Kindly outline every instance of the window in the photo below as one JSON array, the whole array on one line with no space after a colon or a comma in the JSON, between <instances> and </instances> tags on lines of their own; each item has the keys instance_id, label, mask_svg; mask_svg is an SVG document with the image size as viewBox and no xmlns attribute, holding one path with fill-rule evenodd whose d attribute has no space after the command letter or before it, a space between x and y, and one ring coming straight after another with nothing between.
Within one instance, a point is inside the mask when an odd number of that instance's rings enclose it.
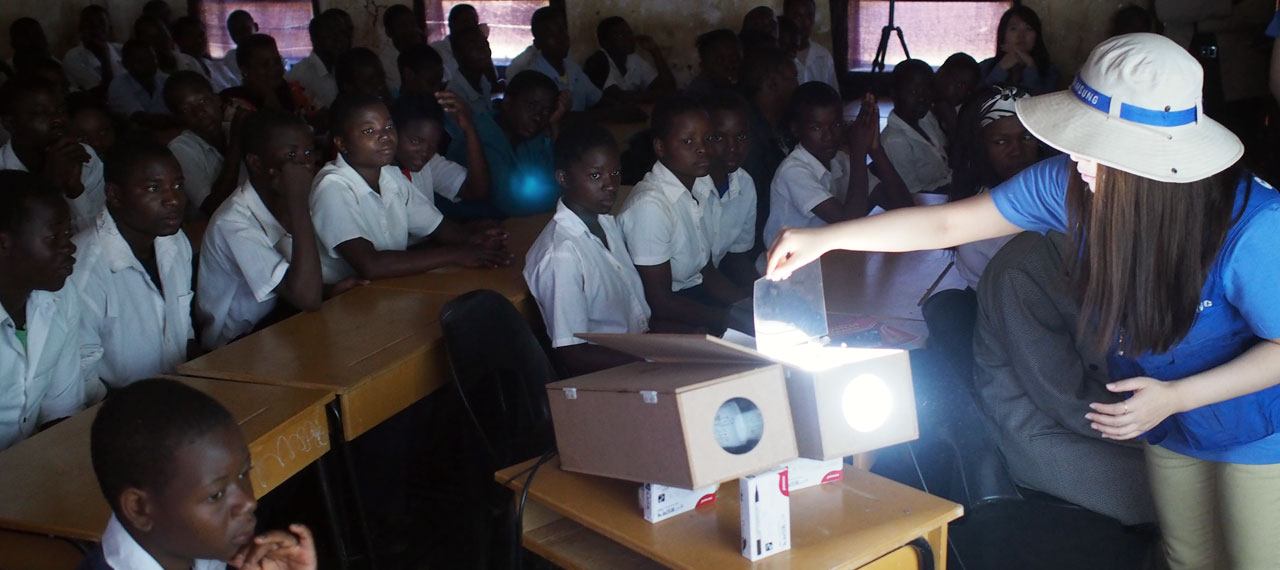
<instances>
[{"instance_id":1,"label":"window","mask_svg":"<svg viewBox=\"0 0 1280 570\"><path fill-rule=\"evenodd\" d=\"M311 48L308 26L314 14L312 0L195 0L192 4L190 13L199 15L208 35L210 54L213 58L222 58L228 50L235 47L226 30L226 20L228 15L237 10L244 10L250 13L259 27L259 33L270 35L276 40L279 51L287 64L293 64L309 55Z\"/></svg>"},{"instance_id":2,"label":"window","mask_svg":"<svg viewBox=\"0 0 1280 570\"><path fill-rule=\"evenodd\" d=\"M539 8L554 4L548 0L426 0L426 29L430 41L442 39L448 34L447 17L450 10L456 5L465 3L475 7L481 23L487 24L490 31L488 36L495 65L502 66L506 65L532 43L532 36L529 24L533 12Z\"/></svg>"},{"instance_id":3,"label":"window","mask_svg":"<svg viewBox=\"0 0 1280 570\"><path fill-rule=\"evenodd\" d=\"M997 27L1000 17L1014 3L1007 1L895 1L895 25L901 28L909 51L913 58L923 60L935 67L940 66L952 53L965 52L979 61L995 56ZM869 71L878 47L882 29L888 22L890 2L885 0L855 0L848 3L848 63L851 71ZM905 58L896 33L891 36L886 61L888 69Z\"/></svg>"}]
</instances>

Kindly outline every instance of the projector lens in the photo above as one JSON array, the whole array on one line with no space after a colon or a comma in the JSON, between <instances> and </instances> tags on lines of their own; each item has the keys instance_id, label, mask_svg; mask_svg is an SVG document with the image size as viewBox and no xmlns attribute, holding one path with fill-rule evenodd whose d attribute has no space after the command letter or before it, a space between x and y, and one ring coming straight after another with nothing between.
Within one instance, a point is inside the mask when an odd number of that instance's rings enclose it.
<instances>
[{"instance_id":1,"label":"projector lens","mask_svg":"<svg viewBox=\"0 0 1280 570\"><path fill-rule=\"evenodd\" d=\"M882 427L893 411L893 396L884 380L877 376L869 374L864 374L856 377L847 384L843 392L842 401L842 409L846 421L852 429L864 433L873 431Z\"/></svg>"},{"instance_id":2,"label":"projector lens","mask_svg":"<svg viewBox=\"0 0 1280 570\"><path fill-rule=\"evenodd\" d=\"M752 401L742 398L731 398L720 406L714 417L713 428L717 444L729 453L737 455L744 454L752 450L761 440L763 433L763 418L760 410Z\"/></svg>"}]
</instances>

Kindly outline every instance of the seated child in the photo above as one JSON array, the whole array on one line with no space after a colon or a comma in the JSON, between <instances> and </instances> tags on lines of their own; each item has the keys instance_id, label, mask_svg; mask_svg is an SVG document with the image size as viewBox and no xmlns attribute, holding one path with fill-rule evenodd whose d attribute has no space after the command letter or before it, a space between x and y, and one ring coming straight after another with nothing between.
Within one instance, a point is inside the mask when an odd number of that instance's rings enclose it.
<instances>
[{"instance_id":1,"label":"seated child","mask_svg":"<svg viewBox=\"0 0 1280 570\"><path fill-rule=\"evenodd\" d=\"M250 13L244 10L235 10L229 14L225 23L228 34L236 46L225 52L222 62L232 74L238 86L242 73L236 55L241 43L250 36L258 33L259 27Z\"/></svg>"},{"instance_id":2,"label":"seated child","mask_svg":"<svg viewBox=\"0 0 1280 570\"><path fill-rule=\"evenodd\" d=\"M868 172L866 157L870 154L878 161L885 162L883 151L875 144L878 132L878 113L873 98L867 97L852 128L845 128L843 118L843 102L834 89L822 82L810 82L800 86L793 97L788 111L791 132L798 142L795 148L779 166L771 186L770 212L764 228L764 244L772 244L784 227L815 227L863 217L871 207L871 191L880 181ZM853 159L839 148L847 144L857 158ZM905 192L899 184L896 195L901 197Z\"/></svg>"},{"instance_id":3,"label":"seated child","mask_svg":"<svg viewBox=\"0 0 1280 570\"><path fill-rule=\"evenodd\" d=\"M463 202L486 205L490 194L489 170L485 159L483 147L470 114L456 95L450 92L440 92L438 104L435 100L417 101L402 98L392 109L392 117L398 130L398 143L395 163L423 198L435 203L446 201L451 204ZM444 113L454 116L464 134L469 169L449 160L439 153L441 140L444 136Z\"/></svg>"},{"instance_id":4,"label":"seated child","mask_svg":"<svg viewBox=\"0 0 1280 570\"><path fill-rule=\"evenodd\" d=\"M69 203L74 231L90 227L105 205L102 163L90 146L79 143L69 130L64 97L59 95L55 86L39 78L18 77L3 86L3 100L0 104L0 120L10 135L10 140L0 148L0 168L33 172L42 176L58 189Z\"/></svg>"},{"instance_id":5,"label":"seated child","mask_svg":"<svg viewBox=\"0 0 1280 570\"><path fill-rule=\"evenodd\" d=\"M939 121L930 110L934 103L934 73L927 63L920 60L905 60L895 66L891 74L892 94L894 108L880 137L888 157L897 168L911 193L939 191L951 182L951 171L948 164L946 136Z\"/></svg>"},{"instance_id":6,"label":"seated child","mask_svg":"<svg viewBox=\"0 0 1280 570\"><path fill-rule=\"evenodd\" d=\"M319 109L328 108L337 96L338 88L333 73L333 68L338 57L352 48L352 34L339 11L329 10L310 20L308 30L312 46L312 53L291 67L285 77L288 81L298 83L304 89L312 107ZM244 60L240 58L239 62L243 70Z\"/></svg>"},{"instance_id":7,"label":"seated child","mask_svg":"<svg viewBox=\"0 0 1280 570\"><path fill-rule=\"evenodd\" d=\"M220 93L224 109L223 121L232 121L236 112L272 109L284 111L302 116L311 121L314 115L312 107L302 86L298 82L289 81L274 38L264 34L254 34L240 41L236 55L242 78L241 84Z\"/></svg>"},{"instance_id":8,"label":"seated child","mask_svg":"<svg viewBox=\"0 0 1280 570\"><path fill-rule=\"evenodd\" d=\"M115 127L110 114L106 107L95 97L90 96L85 92L76 92L69 100L69 108L70 130L78 142L89 145L99 157L107 155L115 143L116 137Z\"/></svg>"},{"instance_id":9,"label":"seated child","mask_svg":"<svg viewBox=\"0 0 1280 570\"><path fill-rule=\"evenodd\" d=\"M739 35L744 35L750 32L760 32L776 41L778 33L778 28L776 14L770 6L764 5L754 7L744 15Z\"/></svg>"},{"instance_id":10,"label":"seated child","mask_svg":"<svg viewBox=\"0 0 1280 570\"><path fill-rule=\"evenodd\" d=\"M739 286L751 286L759 276L755 272L752 254L755 244L757 206L756 189L750 175L742 167L752 144L749 105L741 95L731 91L723 91L703 101L711 120L712 129L706 155L710 161L710 176L716 191L710 195L716 215L711 228L712 262L728 277Z\"/></svg>"},{"instance_id":11,"label":"seated child","mask_svg":"<svg viewBox=\"0 0 1280 570\"><path fill-rule=\"evenodd\" d=\"M155 16L144 14L135 21L133 38L144 41L151 47L155 55L158 68L163 74L171 74L181 70L202 71L199 61L195 58L179 50L175 43L168 24Z\"/></svg>"},{"instance_id":12,"label":"seated child","mask_svg":"<svg viewBox=\"0 0 1280 570\"><path fill-rule=\"evenodd\" d=\"M170 128L174 123L165 104L163 96L163 85L168 76L158 71L156 58L152 49L147 43L140 40L131 40L123 46L123 64L127 73L112 80L109 86L107 99L109 107L114 114L150 129Z\"/></svg>"},{"instance_id":13,"label":"seated child","mask_svg":"<svg viewBox=\"0 0 1280 570\"><path fill-rule=\"evenodd\" d=\"M652 115L653 148L658 160L628 197L619 216L627 246L638 271L653 318L675 323L721 335L728 324L728 306L750 295L731 283L711 262L712 193L716 191L709 175L710 162L706 155L707 143L713 132L706 110L688 98L676 98L657 104Z\"/></svg>"},{"instance_id":14,"label":"seated child","mask_svg":"<svg viewBox=\"0 0 1280 570\"><path fill-rule=\"evenodd\" d=\"M218 93L240 83L238 75L235 75L219 61L215 61L209 56L208 37L203 25L197 17L185 16L175 20L171 27L173 34L173 41L180 52L192 58L199 66L198 72L210 82L213 92Z\"/></svg>"},{"instance_id":15,"label":"seated child","mask_svg":"<svg viewBox=\"0 0 1280 570\"><path fill-rule=\"evenodd\" d=\"M515 58L507 68L508 78L527 70L537 71L556 82L557 91L569 91L572 98L571 111L581 112L596 106L602 100L603 92L586 75L578 64L569 58L570 39L566 17L562 10L551 7L543 7L535 11L531 17L530 26L533 38L533 45Z\"/></svg>"},{"instance_id":16,"label":"seated child","mask_svg":"<svg viewBox=\"0 0 1280 570\"><path fill-rule=\"evenodd\" d=\"M626 94L637 95L643 94L653 98L674 92L675 80L661 51L649 36L635 36L627 22L623 18L615 16L601 20L597 27L597 38L601 49L584 61L583 70L596 86L603 90L616 89ZM636 53L637 44L649 54L654 63L650 63Z\"/></svg>"},{"instance_id":17,"label":"seated child","mask_svg":"<svg viewBox=\"0 0 1280 570\"><path fill-rule=\"evenodd\" d=\"M203 346L210 351L261 327L264 321L272 321L298 310L309 311L320 308L323 286L318 251L308 201L315 170L315 154L310 130L298 116L280 111L259 111L247 118L242 136L249 176L214 214L204 235L198 268L196 308ZM344 290L354 282L340 284Z\"/></svg>"},{"instance_id":18,"label":"seated child","mask_svg":"<svg viewBox=\"0 0 1280 570\"><path fill-rule=\"evenodd\" d=\"M961 107L978 88L981 84L981 71L977 61L967 54L962 52L949 56L935 74L935 87L936 99L933 106L933 112L947 134L954 133L957 115Z\"/></svg>"},{"instance_id":19,"label":"seated child","mask_svg":"<svg viewBox=\"0 0 1280 570\"><path fill-rule=\"evenodd\" d=\"M426 45L425 31L423 21L417 18L412 8L404 4L393 4L384 11L382 16L383 32L391 42L394 49L387 49L383 47L380 51L382 67L386 74L386 82L391 93L398 93L401 85L401 79L398 71L397 60L398 56L410 47L418 45Z\"/></svg>"},{"instance_id":20,"label":"seated child","mask_svg":"<svg viewBox=\"0 0 1280 570\"><path fill-rule=\"evenodd\" d=\"M332 109L332 141L340 156L324 166L315 179L310 197L310 210L321 248L320 256L324 282L331 285L355 274L365 279L389 278L424 272L447 265L462 265L472 267L494 267L508 264L511 256L505 249L506 233L496 228L473 234L445 219L392 164L397 148L397 134L387 107L379 98L368 94L339 97ZM432 243L421 244L429 236Z\"/></svg>"},{"instance_id":21,"label":"seated child","mask_svg":"<svg viewBox=\"0 0 1280 570\"><path fill-rule=\"evenodd\" d=\"M779 166L792 149L786 118L787 109L798 84L794 58L787 55L781 48L759 48L748 54L742 69L741 88L751 107L751 145L742 167L752 176L757 196L756 242L766 249L772 244L762 238L764 225L769 216L772 182Z\"/></svg>"},{"instance_id":22,"label":"seated child","mask_svg":"<svg viewBox=\"0 0 1280 570\"><path fill-rule=\"evenodd\" d=\"M67 73L73 88L77 90L93 90L106 87L112 79L125 73L121 61L121 45L112 41L112 33L110 17L106 8L101 5L91 4L84 7L80 12L78 28L80 43L67 51L63 58Z\"/></svg>"},{"instance_id":23,"label":"seated child","mask_svg":"<svg viewBox=\"0 0 1280 570\"><path fill-rule=\"evenodd\" d=\"M568 109L568 99L557 91L555 83L541 73L530 71L520 73L509 81L501 109L491 113L475 113L476 133L484 148L484 156L489 167L492 189L490 202L506 216L525 216L554 210L559 191L554 181L554 168L552 154L552 141L558 133L560 123ZM448 158L470 169L468 142L456 136L448 151Z\"/></svg>"},{"instance_id":24,"label":"seated child","mask_svg":"<svg viewBox=\"0 0 1280 570\"><path fill-rule=\"evenodd\" d=\"M409 47L398 55L396 62L401 80L400 90L397 99L402 100L408 98L434 98L436 93L444 88L445 82L445 73L442 60L435 50L425 45L418 44Z\"/></svg>"},{"instance_id":25,"label":"seated child","mask_svg":"<svg viewBox=\"0 0 1280 570\"><path fill-rule=\"evenodd\" d=\"M609 130L591 124L565 133L556 143L556 179L564 191L554 216L528 251L524 272L525 279L543 315L557 362L567 378L634 361L633 357L575 338L576 333L642 333L648 330L649 308L644 297L644 291L617 221L610 215L620 184L620 159L617 144Z\"/></svg>"},{"instance_id":26,"label":"seated child","mask_svg":"<svg viewBox=\"0 0 1280 570\"><path fill-rule=\"evenodd\" d=\"M695 98L709 97L714 91L724 89L733 89L737 87L743 55L737 36L730 29L717 29L698 36L696 40L696 47L698 52L700 73L688 84L684 95Z\"/></svg>"},{"instance_id":27,"label":"seated child","mask_svg":"<svg viewBox=\"0 0 1280 570\"><path fill-rule=\"evenodd\" d=\"M172 372L188 358L188 343L195 339L191 319L193 258L190 243L181 229L185 203L180 165L166 147L146 139L121 143L105 163L107 206L93 225L81 230L74 238L79 253L73 278L82 305L81 339L88 378L99 378L111 388L119 388L145 377Z\"/></svg>"},{"instance_id":28,"label":"seated child","mask_svg":"<svg viewBox=\"0 0 1280 570\"><path fill-rule=\"evenodd\" d=\"M333 70L339 96L346 94L355 95L370 95L379 97L384 103L389 104L394 100L387 86L387 76L377 55L367 48L359 47L350 50L338 57Z\"/></svg>"},{"instance_id":29,"label":"seated child","mask_svg":"<svg viewBox=\"0 0 1280 570\"><path fill-rule=\"evenodd\" d=\"M461 97L472 113L488 112L493 109L492 99L494 86L490 77L493 72L492 52L487 38L480 27L471 27L450 33L451 51L455 57L448 81L448 89ZM509 74L508 79L513 78L515 74Z\"/></svg>"},{"instance_id":30,"label":"seated child","mask_svg":"<svg viewBox=\"0 0 1280 570\"><path fill-rule=\"evenodd\" d=\"M50 51L48 39L39 21L30 17L21 17L14 20L9 27L9 43L12 50L12 56L8 63L15 72L22 73L19 69L21 59L30 61L47 58L51 58L57 62Z\"/></svg>"},{"instance_id":31,"label":"seated child","mask_svg":"<svg viewBox=\"0 0 1280 570\"><path fill-rule=\"evenodd\" d=\"M93 421L90 434L91 461L98 483L112 512L101 541L78 567L83 570L124 570L163 569L220 570L225 567L245 569L315 570L317 563L312 534L306 526L293 523L287 531L273 531L254 536L257 504L250 478L250 453L235 418L215 400L195 389L169 379L149 379L120 390L101 407Z\"/></svg>"},{"instance_id":32,"label":"seated child","mask_svg":"<svg viewBox=\"0 0 1280 570\"><path fill-rule=\"evenodd\" d=\"M77 413L85 399L85 388L80 371L79 307L73 286L64 286L75 262L69 211L56 189L36 175L12 170L0 170L0 248L0 451L35 433L41 425Z\"/></svg>"},{"instance_id":33,"label":"seated child","mask_svg":"<svg viewBox=\"0 0 1280 570\"><path fill-rule=\"evenodd\" d=\"M827 49L811 40L816 8L815 0L784 0L782 15L796 25L799 43L796 59L800 82L820 81L839 91L833 56Z\"/></svg>"},{"instance_id":34,"label":"seated child","mask_svg":"<svg viewBox=\"0 0 1280 570\"><path fill-rule=\"evenodd\" d=\"M222 118L223 114L221 100L211 89L207 79L197 73L189 71L180 71L169 78L164 87L164 96L168 107L181 124L184 130L167 145L181 166L184 180L183 187L187 200L187 220L204 219L211 215L238 184L241 160L240 142L235 133L224 134Z\"/></svg>"}]
</instances>

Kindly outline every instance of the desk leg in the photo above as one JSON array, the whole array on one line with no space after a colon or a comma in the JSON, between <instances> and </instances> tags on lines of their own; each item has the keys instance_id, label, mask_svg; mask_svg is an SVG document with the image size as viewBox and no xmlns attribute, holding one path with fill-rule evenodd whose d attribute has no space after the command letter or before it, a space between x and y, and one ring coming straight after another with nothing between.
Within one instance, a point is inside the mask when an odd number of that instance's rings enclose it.
<instances>
[{"instance_id":1,"label":"desk leg","mask_svg":"<svg viewBox=\"0 0 1280 570\"><path fill-rule=\"evenodd\" d=\"M345 519L334 491L330 475L332 455L326 454L313 463L313 467L324 504L324 509L330 534L333 538L333 548L340 570L350 570L349 555L347 547L347 530L342 523Z\"/></svg>"},{"instance_id":2,"label":"desk leg","mask_svg":"<svg viewBox=\"0 0 1280 570\"><path fill-rule=\"evenodd\" d=\"M374 552L373 543L355 471L350 447L342 428L342 418L337 399L326 406L329 415L332 447L338 461L342 462L342 470L350 499L350 518L354 523L356 534L352 539L358 539L362 550L368 557L368 566L374 569L378 568Z\"/></svg>"},{"instance_id":3,"label":"desk leg","mask_svg":"<svg viewBox=\"0 0 1280 570\"><path fill-rule=\"evenodd\" d=\"M927 532L924 538L928 541L933 551L934 563L935 570L946 570L947 555L948 551L948 524L943 524L938 527Z\"/></svg>"}]
</instances>

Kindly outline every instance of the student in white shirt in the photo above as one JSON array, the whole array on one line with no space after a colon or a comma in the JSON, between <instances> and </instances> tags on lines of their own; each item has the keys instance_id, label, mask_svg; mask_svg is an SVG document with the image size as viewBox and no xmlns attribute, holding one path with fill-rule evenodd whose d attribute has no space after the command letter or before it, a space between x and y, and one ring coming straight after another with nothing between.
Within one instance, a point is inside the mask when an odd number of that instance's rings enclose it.
<instances>
[{"instance_id":1,"label":"student in white shirt","mask_svg":"<svg viewBox=\"0 0 1280 570\"><path fill-rule=\"evenodd\" d=\"M165 104L163 96L163 87L167 75L158 71L154 52L148 44L140 40L131 40L123 47L123 59L126 73L114 79L108 89L108 106L114 114L149 128L160 128L172 126L175 122Z\"/></svg>"},{"instance_id":2,"label":"student in white shirt","mask_svg":"<svg viewBox=\"0 0 1280 570\"><path fill-rule=\"evenodd\" d=\"M285 75L286 81L295 82L301 85L314 108L328 108L339 93L333 69L339 56L351 49L352 37L347 31L341 17L335 12L325 12L311 20L308 29L312 45L312 53L294 65Z\"/></svg>"},{"instance_id":3,"label":"student in white shirt","mask_svg":"<svg viewBox=\"0 0 1280 570\"><path fill-rule=\"evenodd\" d=\"M134 38L145 42L152 47L156 57L158 69L165 74L171 74L180 70L189 70L203 73L200 63L197 59L179 50L174 41L168 25L157 17L144 15L136 20L134 27Z\"/></svg>"},{"instance_id":4,"label":"student in white shirt","mask_svg":"<svg viewBox=\"0 0 1280 570\"><path fill-rule=\"evenodd\" d=\"M710 161L709 175L716 190L709 196L714 209L714 223L710 224L712 261L720 271L741 287L751 285L759 276L754 269L753 256L757 218L757 199L755 185L749 173L742 167L752 144L750 107L745 98L735 92L720 92L703 101L711 120L712 132L707 148L707 155Z\"/></svg>"},{"instance_id":5,"label":"student in white shirt","mask_svg":"<svg viewBox=\"0 0 1280 570\"><path fill-rule=\"evenodd\" d=\"M221 101L212 91L207 80L195 72L181 71L168 78L164 90L165 103L180 123L184 130L167 144L182 168L184 180L183 188L187 199L186 216L188 220L208 218L237 186L241 171L241 141L235 132L226 134L223 129Z\"/></svg>"},{"instance_id":6,"label":"student in white shirt","mask_svg":"<svg viewBox=\"0 0 1280 570\"><path fill-rule=\"evenodd\" d=\"M930 109L934 102L934 79L932 69L925 62L918 60L906 60L896 65L891 76L894 106L881 137L882 143L889 158L896 166L911 193L943 191L951 181L951 170L948 163L947 138L940 124Z\"/></svg>"},{"instance_id":7,"label":"student in white shirt","mask_svg":"<svg viewBox=\"0 0 1280 570\"><path fill-rule=\"evenodd\" d=\"M445 71L444 81L454 81L459 67L454 48L454 38L462 31L474 29L480 32L481 37L486 38L486 48L489 34L489 28L487 24L481 24L476 10L471 4L455 4L447 16L448 35L437 41L431 42L430 46L441 56ZM490 56L490 60L483 74L490 85L496 86L499 82L496 71ZM507 73L508 78L514 77L515 73Z\"/></svg>"},{"instance_id":8,"label":"student in white shirt","mask_svg":"<svg viewBox=\"0 0 1280 570\"><path fill-rule=\"evenodd\" d=\"M570 40L564 12L551 6L537 9L532 16L530 25L533 37L533 45L507 68L507 77L513 77L523 70L533 70L543 74L554 80L560 90L568 90L573 98L571 111L580 112L596 106L604 96L602 90L594 85L578 64L569 58Z\"/></svg>"},{"instance_id":9,"label":"student in white shirt","mask_svg":"<svg viewBox=\"0 0 1280 570\"><path fill-rule=\"evenodd\" d=\"M198 269L196 311L202 345L210 351L295 311L318 310L324 293L316 238L309 210L308 198L315 171L314 146L310 130L300 117L280 111L258 111L248 118L244 127L245 155L249 176L214 214L204 235ZM342 291L357 284L355 279L340 284Z\"/></svg>"},{"instance_id":10,"label":"student in white shirt","mask_svg":"<svg viewBox=\"0 0 1280 570\"><path fill-rule=\"evenodd\" d=\"M259 27L250 13L244 10L236 10L229 14L225 23L228 34L236 46L225 52L222 62L232 74L238 86L242 77L241 69L236 58L236 53L241 42L250 36L258 33Z\"/></svg>"},{"instance_id":11,"label":"student in white shirt","mask_svg":"<svg viewBox=\"0 0 1280 570\"><path fill-rule=\"evenodd\" d=\"M425 100L434 99L436 93L445 88L445 82L443 62L435 50L425 45L418 44L409 47L397 56L395 63L399 70L401 81L400 90L396 98L397 100L416 99Z\"/></svg>"},{"instance_id":12,"label":"student in white shirt","mask_svg":"<svg viewBox=\"0 0 1280 570\"><path fill-rule=\"evenodd\" d=\"M800 41L796 55L796 60L799 82L820 81L839 91L839 87L832 55L827 49L811 40L812 31L816 13L816 5L814 0L784 0L782 16L795 23Z\"/></svg>"},{"instance_id":13,"label":"student in white shirt","mask_svg":"<svg viewBox=\"0 0 1280 570\"><path fill-rule=\"evenodd\" d=\"M321 169L314 182L310 198L310 209L321 248L321 263L325 284L331 284L356 274L369 280L414 274L453 264L475 267L492 267L509 264L511 255L505 249L506 231L494 229L473 234L444 219L440 212L414 188L392 163L397 149L397 134L389 112L380 98L370 95L341 96L334 105L331 120L334 146L340 155ZM409 248L429 238L434 242L424 247Z\"/></svg>"},{"instance_id":14,"label":"student in white shirt","mask_svg":"<svg viewBox=\"0 0 1280 570\"><path fill-rule=\"evenodd\" d=\"M492 100L494 88L494 84L491 77L493 68L492 53L488 39L479 27L461 29L450 35L454 60L452 69L448 70L448 89L461 97L472 113L485 113L493 110ZM508 82L516 76L508 74Z\"/></svg>"},{"instance_id":15,"label":"student in white shirt","mask_svg":"<svg viewBox=\"0 0 1280 570\"><path fill-rule=\"evenodd\" d=\"M606 91L614 89L630 95L644 95L651 99L672 94L675 89L675 80L670 71L670 67L658 46L647 36L635 36L629 25L623 18L615 16L601 20L597 27L597 38L601 49L587 59L583 65L584 71L597 87ZM654 59L652 64L636 53L637 45Z\"/></svg>"},{"instance_id":16,"label":"student in white shirt","mask_svg":"<svg viewBox=\"0 0 1280 570\"><path fill-rule=\"evenodd\" d=\"M394 94L399 92L401 80L397 63L397 56L413 45L426 45L426 36L422 21L415 16L413 9L403 4L394 4L387 8L382 17L383 31L387 39L391 42L393 49L386 49L385 45L380 51L382 66L387 74L386 81L390 92Z\"/></svg>"},{"instance_id":17,"label":"student in white shirt","mask_svg":"<svg viewBox=\"0 0 1280 570\"><path fill-rule=\"evenodd\" d=\"M391 111L398 133L398 140L395 164L423 198L437 204L437 197L452 203L467 202L483 203L488 200L490 193L490 179L483 144L480 140L470 113L457 95L447 91L439 93L438 102L400 99ZM453 117L464 134L469 168L446 159L440 152L440 143L444 133L444 117L446 113Z\"/></svg>"},{"instance_id":18,"label":"student in white shirt","mask_svg":"<svg viewBox=\"0 0 1280 570\"><path fill-rule=\"evenodd\" d=\"M177 366L187 360L189 342L195 338L191 319L192 289L192 248L181 228L185 201L180 166L165 146L142 139L117 148L106 164L107 208L98 218L96 225L80 231L74 238L79 254L73 278L82 303L81 340L86 354L101 354L97 363L86 363L86 371L115 389L146 377L174 372Z\"/></svg>"},{"instance_id":19,"label":"student in white shirt","mask_svg":"<svg viewBox=\"0 0 1280 570\"><path fill-rule=\"evenodd\" d=\"M76 413L84 402L85 393L80 370L79 307L74 288L66 282L75 263L68 209L48 183L31 174L14 171L0 171L0 255L0 451L33 434L42 424Z\"/></svg>"},{"instance_id":20,"label":"student in white shirt","mask_svg":"<svg viewBox=\"0 0 1280 570\"><path fill-rule=\"evenodd\" d=\"M193 388L172 379L147 379L120 390L100 408L90 430L89 443L94 475L112 513L99 545L92 549L78 568L89 570L220 570L224 568L290 570L315 570L317 565L313 536L303 524L254 536L257 504L251 479L249 450L235 418L214 399Z\"/></svg>"},{"instance_id":21,"label":"student in white shirt","mask_svg":"<svg viewBox=\"0 0 1280 570\"><path fill-rule=\"evenodd\" d=\"M770 212L764 228L764 243L772 243L784 227L816 227L866 216L873 202L871 190L896 196L901 203L906 193L891 167L886 169L886 184L880 184L879 180L868 172L867 155L882 163L887 162L877 142L878 114L874 99L867 97L852 128L846 128L843 119L843 104L838 92L822 82L809 82L797 88L788 111L791 131L799 143L778 168L771 186ZM857 158L853 159L839 148L847 144ZM910 206L909 198L897 206Z\"/></svg>"},{"instance_id":22,"label":"student in white shirt","mask_svg":"<svg viewBox=\"0 0 1280 570\"><path fill-rule=\"evenodd\" d=\"M0 169L31 171L40 175L52 183L64 196L71 208L73 226L76 230L91 226L104 207L105 197L102 163L91 147L77 142L69 131L65 102L53 85L38 78L19 77L5 85L6 96L0 110L0 120L11 135L10 141L0 147Z\"/></svg>"},{"instance_id":23,"label":"student in white shirt","mask_svg":"<svg viewBox=\"0 0 1280 570\"><path fill-rule=\"evenodd\" d=\"M80 43L67 51L63 57L64 67L74 90L90 90L109 82L112 78L125 74L121 61L121 45L110 41L112 35L110 18L106 8L100 5L91 4L84 7L80 13L79 27Z\"/></svg>"},{"instance_id":24,"label":"student in white shirt","mask_svg":"<svg viewBox=\"0 0 1280 570\"><path fill-rule=\"evenodd\" d=\"M346 95L375 95L385 102L394 100L386 83L386 74L379 56L367 48L355 47L338 57L333 69L334 77L337 83L339 97Z\"/></svg>"},{"instance_id":25,"label":"student in white shirt","mask_svg":"<svg viewBox=\"0 0 1280 570\"><path fill-rule=\"evenodd\" d=\"M633 361L633 357L587 343L573 335L580 333L642 333L648 331L650 313L639 276L629 254L619 225L610 214L620 185L620 159L616 141L606 128L590 125L567 131L556 142L556 178L563 191L554 216L535 241L526 256L524 277L542 313L558 364L566 376L576 376Z\"/></svg>"},{"instance_id":26,"label":"student in white shirt","mask_svg":"<svg viewBox=\"0 0 1280 570\"><path fill-rule=\"evenodd\" d=\"M208 54L208 41L207 34L202 23L197 18L190 16L186 16L176 19L171 27L173 33L173 41L180 53L190 58L199 66L195 70L208 80L212 87L214 93L219 93L224 90L240 84L239 73L235 74L220 61L214 61Z\"/></svg>"},{"instance_id":27,"label":"student in white shirt","mask_svg":"<svg viewBox=\"0 0 1280 570\"><path fill-rule=\"evenodd\" d=\"M721 335L727 325L728 306L749 295L731 283L712 263L709 224L713 222L710 193L716 192L709 176L710 163L705 149L711 134L710 119L701 106L688 98L675 98L657 104L652 115L653 148L658 160L628 197L619 216L628 248L641 279L654 318Z\"/></svg>"}]
</instances>

